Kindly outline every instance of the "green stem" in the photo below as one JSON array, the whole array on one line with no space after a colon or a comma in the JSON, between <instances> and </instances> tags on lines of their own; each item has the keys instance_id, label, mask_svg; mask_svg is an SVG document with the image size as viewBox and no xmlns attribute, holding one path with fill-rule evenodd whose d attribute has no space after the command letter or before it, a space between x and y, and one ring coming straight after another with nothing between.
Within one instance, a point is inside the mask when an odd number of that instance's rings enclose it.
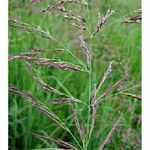
<instances>
[{"instance_id":1,"label":"green stem","mask_svg":"<svg viewBox=\"0 0 150 150\"><path fill-rule=\"evenodd\" d=\"M91 111L90 107L88 109L88 111L87 116L88 114L87 123L87 127L86 138L86 142L84 146L84 150L87 150L88 148L89 143L90 139L89 137L90 125L91 115ZM92 83L92 53L90 56L89 73L90 71L89 76L89 95L88 100L89 98L88 105L90 106L91 102L91 97ZM91 30L90 19L90 14L89 5L89 1L87 7L88 17L89 23L89 27ZM89 43L91 43L92 38L91 37L91 33L90 36ZM92 49L91 50L92 52Z\"/></svg>"}]
</instances>

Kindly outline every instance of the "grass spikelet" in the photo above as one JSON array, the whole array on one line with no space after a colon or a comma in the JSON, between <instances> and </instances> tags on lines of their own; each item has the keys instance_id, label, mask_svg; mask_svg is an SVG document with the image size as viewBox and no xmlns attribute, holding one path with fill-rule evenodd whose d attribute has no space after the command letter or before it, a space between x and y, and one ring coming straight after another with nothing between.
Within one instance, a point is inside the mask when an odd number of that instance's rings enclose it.
<instances>
[{"instance_id":1,"label":"grass spikelet","mask_svg":"<svg viewBox=\"0 0 150 150\"><path fill-rule=\"evenodd\" d=\"M129 24L134 23L141 23L142 19L142 18L139 14L138 16L134 16L127 19L122 23L126 23Z\"/></svg>"},{"instance_id":2,"label":"grass spikelet","mask_svg":"<svg viewBox=\"0 0 150 150\"><path fill-rule=\"evenodd\" d=\"M35 33L43 37L51 39L54 39L50 33L49 32L45 32L45 31L41 29L41 27L33 25L28 24L17 20L9 19L8 22L9 20L8 24L9 22L9 26L12 26L20 29L21 30L28 32Z\"/></svg>"},{"instance_id":3,"label":"grass spikelet","mask_svg":"<svg viewBox=\"0 0 150 150\"><path fill-rule=\"evenodd\" d=\"M8 60L11 61L19 59L28 60L28 61L31 60L38 60L39 59L35 53L20 53L20 54L13 56L9 56Z\"/></svg>"},{"instance_id":4,"label":"grass spikelet","mask_svg":"<svg viewBox=\"0 0 150 150\"><path fill-rule=\"evenodd\" d=\"M99 85L97 89L97 94L103 84L109 77L112 72L112 66L113 62L112 60L109 64L108 68L103 77L99 84Z\"/></svg>"},{"instance_id":5,"label":"grass spikelet","mask_svg":"<svg viewBox=\"0 0 150 150\"><path fill-rule=\"evenodd\" d=\"M97 99L99 100L104 97L105 97L113 91L119 88L126 79L127 81L127 79L129 75L129 71L127 66L125 66L125 71L120 80L119 80L112 86L104 91L104 93Z\"/></svg>"},{"instance_id":6,"label":"grass spikelet","mask_svg":"<svg viewBox=\"0 0 150 150\"><path fill-rule=\"evenodd\" d=\"M76 65L67 63L67 62L55 60L41 59L37 60L39 61L35 61L35 63L36 65L45 66L57 68L65 70L69 70L80 71L84 71L81 67Z\"/></svg>"},{"instance_id":7,"label":"grass spikelet","mask_svg":"<svg viewBox=\"0 0 150 150\"><path fill-rule=\"evenodd\" d=\"M73 103L77 103L82 102L80 100L73 98L58 98L60 99L56 99L55 101L49 103L50 105L55 104L60 104Z\"/></svg>"},{"instance_id":8,"label":"grass spikelet","mask_svg":"<svg viewBox=\"0 0 150 150\"><path fill-rule=\"evenodd\" d=\"M142 21L142 12L140 8L139 10L135 12L132 14L130 14L130 17L129 17L122 22L128 24L137 23L141 23Z\"/></svg>"},{"instance_id":9,"label":"grass spikelet","mask_svg":"<svg viewBox=\"0 0 150 150\"><path fill-rule=\"evenodd\" d=\"M86 66L75 56L72 52L61 43L50 34L48 30L47 32L41 29L41 27L33 25L28 24L26 23L11 19L7 20L9 21L9 26L15 27L26 32L30 32L41 36L45 38L51 39L53 40L67 51L71 56L75 58L78 62L79 63L87 70Z\"/></svg>"},{"instance_id":10,"label":"grass spikelet","mask_svg":"<svg viewBox=\"0 0 150 150\"><path fill-rule=\"evenodd\" d=\"M113 10L108 9L106 14L104 14L106 15L101 17L99 12L98 15L97 28L96 30L93 34L94 37L100 30L107 22L109 18L113 15L115 11Z\"/></svg>"},{"instance_id":11,"label":"grass spikelet","mask_svg":"<svg viewBox=\"0 0 150 150\"><path fill-rule=\"evenodd\" d=\"M60 6L65 3L80 3L76 0L63 0L61 1L60 1L52 5L48 5L48 7L42 10L42 13L44 13L49 10L56 8L59 6Z\"/></svg>"},{"instance_id":12,"label":"grass spikelet","mask_svg":"<svg viewBox=\"0 0 150 150\"><path fill-rule=\"evenodd\" d=\"M11 87L10 89L9 87L9 91L17 94L31 102L35 102L38 100L34 97L29 93L23 91L18 88L14 87Z\"/></svg>"},{"instance_id":13,"label":"grass spikelet","mask_svg":"<svg viewBox=\"0 0 150 150\"><path fill-rule=\"evenodd\" d=\"M84 50L87 62L88 65L90 65L91 57L92 53L89 46L85 41L83 38L83 36L79 36L78 38L78 42L79 44Z\"/></svg>"},{"instance_id":14,"label":"grass spikelet","mask_svg":"<svg viewBox=\"0 0 150 150\"><path fill-rule=\"evenodd\" d=\"M71 10L67 10L64 4L68 2L71 2L69 3L73 2L78 3L78 1L74 0L67 0L65 1L61 1L52 5L52 6L50 5L45 9L42 10L42 14L43 13L49 10L55 9L59 11L60 11L60 12L63 16L64 18L71 21L71 24L79 29L86 30L87 28L86 22L85 19L80 16L78 16L74 15L74 14Z\"/></svg>"},{"instance_id":15,"label":"grass spikelet","mask_svg":"<svg viewBox=\"0 0 150 150\"><path fill-rule=\"evenodd\" d=\"M18 55L10 56L9 56L8 60L11 61L15 60L20 59L28 61L35 60L41 60L39 59L43 60L45 58L41 58L40 59L39 54L43 53L47 53L51 52L47 50L41 49L34 49L32 48L28 50L31 52L27 53L19 53ZM53 52L60 52L65 50L63 49L53 49L55 50L50 50Z\"/></svg>"},{"instance_id":16,"label":"grass spikelet","mask_svg":"<svg viewBox=\"0 0 150 150\"><path fill-rule=\"evenodd\" d=\"M70 144L60 139L56 139L46 136L41 135L34 133L32 133L32 135L38 138L50 141L51 142L53 142L59 146L60 148L74 150L79 150L77 148Z\"/></svg>"}]
</instances>

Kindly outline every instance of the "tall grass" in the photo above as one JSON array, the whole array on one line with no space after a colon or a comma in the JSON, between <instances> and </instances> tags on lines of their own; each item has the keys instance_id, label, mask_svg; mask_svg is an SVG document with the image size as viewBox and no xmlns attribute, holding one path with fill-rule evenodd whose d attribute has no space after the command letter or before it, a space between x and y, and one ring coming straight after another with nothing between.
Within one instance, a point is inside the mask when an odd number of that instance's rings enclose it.
<instances>
[{"instance_id":1,"label":"tall grass","mask_svg":"<svg viewBox=\"0 0 150 150\"><path fill-rule=\"evenodd\" d=\"M136 8L129 8L130 4L126 3L128 10L122 9L118 10L120 4L118 0L116 4L110 3L112 8L107 4L101 3L100 10L97 10L99 2L95 1L91 2L90 1L66 0L64 1L51 2L34 1L22 3L17 1L14 5L11 1L10 4L9 26L10 48L9 65L10 69L9 82L10 86L9 115L10 128L9 137L10 149L79 149L83 150L98 149L100 150L105 149L140 149L141 145L140 134L140 127L141 123L140 116L140 106L141 102L140 89L140 25L138 20L140 20L140 4L137 3ZM19 16L16 11L21 12ZM20 10L12 8L15 7Z\"/></svg>"}]
</instances>

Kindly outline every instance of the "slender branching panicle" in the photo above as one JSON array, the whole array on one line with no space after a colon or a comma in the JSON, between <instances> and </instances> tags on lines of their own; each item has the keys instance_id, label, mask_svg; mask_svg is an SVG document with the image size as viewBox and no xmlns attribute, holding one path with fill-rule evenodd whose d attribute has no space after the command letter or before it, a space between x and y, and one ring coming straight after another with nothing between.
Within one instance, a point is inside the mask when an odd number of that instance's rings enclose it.
<instances>
[{"instance_id":1,"label":"slender branching panicle","mask_svg":"<svg viewBox=\"0 0 150 150\"><path fill-rule=\"evenodd\" d=\"M80 71L84 71L81 67L76 65L67 63L62 61L54 60L42 59L40 59L36 61L35 62L36 65L45 66L51 67L58 68L65 70L71 70Z\"/></svg>"},{"instance_id":2,"label":"slender branching panicle","mask_svg":"<svg viewBox=\"0 0 150 150\"><path fill-rule=\"evenodd\" d=\"M126 24L130 23L128 24L137 23L141 23L142 21L142 13L140 8L139 10L134 13L130 15L131 16L127 18L122 22L124 23L128 23Z\"/></svg>"},{"instance_id":3,"label":"slender branching panicle","mask_svg":"<svg viewBox=\"0 0 150 150\"><path fill-rule=\"evenodd\" d=\"M107 14L106 12L105 16L103 16L101 17L99 12L98 14L98 19L97 24L97 28L93 35L94 36L99 32L102 27L106 24L109 18L113 15L115 11L113 10L108 9Z\"/></svg>"},{"instance_id":4,"label":"slender branching panicle","mask_svg":"<svg viewBox=\"0 0 150 150\"><path fill-rule=\"evenodd\" d=\"M31 102L33 102L33 103L37 101L38 100L29 93L23 91L18 88L14 87L10 87L12 88L9 88L9 91L17 94Z\"/></svg>"},{"instance_id":5,"label":"slender branching panicle","mask_svg":"<svg viewBox=\"0 0 150 150\"><path fill-rule=\"evenodd\" d=\"M50 5L45 9L42 10L42 14L43 13L49 10L55 9L60 11L60 12L63 16L65 18L68 20L70 20L72 25L80 29L85 30L87 29L87 25L85 19L80 16L75 16L73 12L72 11L67 9L64 4L68 2L72 2L77 3L79 2L76 0L67 0L65 1L61 1L57 3L52 5L52 6Z\"/></svg>"},{"instance_id":6,"label":"slender branching panicle","mask_svg":"<svg viewBox=\"0 0 150 150\"><path fill-rule=\"evenodd\" d=\"M9 56L9 59L7 60L11 61L19 59L22 59L27 61L32 60L38 60L39 58L38 59L37 54L33 53L20 53L20 54L13 56Z\"/></svg>"},{"instance_id":7,"label":"slender branching panicle","mask_svg":"<svg viewBox=\"0 0 150 150\"><path fill-rule=\"evenodd\" d=\"M33 105L33 107L37 108L40 112L46 116L51 120L57 124L62 128L68 132L72 137L79 147L82 149L81 145L79 143L75 137L74 137L72 133L69 129L61 120L58 116L51 111L48 107L43 104L37 99L35 98L30 94L19 89L15 87L11 88L9 88L9 90L10 92L15 93L19 95L24 98L26 99L24 100L26 100Z\"/></svg>"},{"instance_id":8,"label":"slender branching panicle","mask_svg":"<svg viewBox=\"0 0 150 150\"><path fill-rule=\"evenodd\" d=\"M112 92L115 90L117 90L120 86L120 84L121 86L123 82L127 80L129 73L129 72L128 68L124 68L126 69L120 80L119 80L112 86L104 91L102 95L98 97L98 101L99 100L102 98L106 97Z\"/></svg>"},{"instance_id":9,"label":"slender branching panicle","mask_svg":"<svg viewBox=\"0 0 150 150\"><path fill-rule=\"evenodd\" d=\"M108 116L110 118L113 114L122 112L122 109L125 103L116 99L117 94L121 94L125 97L130 97L134 99L138 99L133 105L137 102L142 99L141 95L136 94L136 92L129 92L135 87L123 89L129 75L129 68L126 62L124 66L123 62L127 60L121 59L119 54L119 60L113 57L117 57L112 54L110 59L105 61L103 57L96 55L99 52L103 54L103 51L99 51L99 47L105 50L106 48L105 44L110 45L108 40L104 43L107 34L103 34L102 38L98 37L96 40L96 35L106 27L118 22L122 25L125 25L122 23L138 23L142 21L141 11L135 11L137 14L128 14L107 25L109 18L114 14L114 10L108 9L105 15L101 16L99 12L98 15L97 26L92 26L91 22L93 21L92 14L93 9L90 9L93 5L92 1L82 0L57 0L54 4L50 3L46 8L41 11L40 15L44 15L43 13L49 13L54 10L58 12L64 19L62 21L66 20L74 26L76 33L66 31L70 34L68 39L71 40L71 44L67 41L64 45L59 39L64 38L63 35L59 36L54 34L49 26L47 27L47 31L43 29L38 25L34 25L32 22L28 23L14 19L8 19L9 26L28 33L28 34L32 33L32 36L39 36L43 39L48 39L48 48L43 48L41 43L36 45L34 43L28 51L23 53L18 53L15 55L9 55L8 61L11 63L18 60L26 64L26 70L38 86L39 90L43 100L44 94L41 94L41 91L49 94L45 102L36 97L35 93L30 93L22 89L15 87L10 87L8 92L16 94L29 103L54 124L59 126L57 127L50 136L49 134L42 135L35 133L31 134L46 143L52 142L57 150L88 150L93 148L93 143L96 145L99 144L95 149L103 150L112 139L120 123L120 118L116 115L117 120L115 123L111 123L112 128L103 140L103 135L96 139L96 132L100 130L103 131L103 121L110 126L110 121L107 120ZM121 70L121 75L119 71L114 79L114 61L116 64L120 64L125 68ZM85 11L86 18L81 17L79 14L74 12L74 8L70 7L72 5ZM99 59L103 64L107 64L108 66L104 72L98 72ZM79 53L75 51L71 48L72 44L77 38L78 46L81 49ZM106 99L111 99L115 94L116 102L112 101L108 105L101 102ZM39 70L37 70L45 67L45 73L49 74L46 77L38 74ZM41 1L42 0L30 0L29 6L34 3ZM60 113L63 111L67 111L62 118L56 113ZM109 80L110 76L112 80L108 86L103 85ZM54 134L61 129L62 136L60 138L60 134ZM55 82L52 83L47 80L52 78ZM97 82L99 74L103 77ZM42 148L43 145L36 145L36 147ZM83 56L79 55L81 51L84 55ZM50 130L52 126L48 126L48 130ZM101 143L94 143L101 140ZM45 15L48 19L50 15ZM53 24L53 19L49 21ZM57 82L57 86L53 84ZM100 122L100 129L96 129L99 127ZM34 89L37 87L33 85ZM62 110L56 111L61 108ZM40 45L37 49L33 47L38 47ZM107 125L105 127L106 130Z\"/></svg>"},{"instance_id":10,"label":"slender branching panicle","mask_svg":"<svg viewBox=\"0 0 150 150\"><path fill-rule=\"evenodd\" d=\"M43 13L50 10L58 7L59 6L60 6L65 3L79 3L79 1L77 0L64 0L60 1L56 3L51 5L52 4L48 5L48 7L42 10L42 14Z\"/></svg>"},{"instance_id":11,"label":"slender branching panicle","mask_svg":"<svg viewBox=\"0 0 150 150\"><path fill-rule=\"evenodd\" d=\"M97 87L97 91L98 93L100 89L103 84L109 77L112 72L112 66L113 62L112 60L109 64L108 68L103 77L99 84L98 89Z\"/></svg>"},{"instance_id":12,"label":"slender branching panicle","mask_svg":"<svg viewBox=\"0 0 150 150\"><path fill-rule=\"evenodd\" d=\"M80 46L84 49L84 53L86 57L86 61L89 66L90 64L91 59L92 55L92 52L89 45L87 44L83 38L83 36L79 36L78 38L78 42Z\"/></svg>"},{"instance_id":13,"label":"slender branching panicle","mask_svg":"<svg viewBox=\"0 0 150 150\"><path fill-rule=\"evenodd\" d=\"M47 31L48 32L43 31L41 28L41 27L33 25L28 24L17 20L9 19L9 22L8 22L10 26L16 27L17 28L26 32L29 32L34 33L46 38L53 39L52 35Z\"/></svg>"},{"instance_id":14,"label":"slender branching panicle","mask_svg":"<svg viewBox=\"0 0 150 150\"><path fill-rule=\"evenodd\" d=\"M33 105L33 107L37 108L42 113L48 117L48 118L52 120L58 124L63 128L66 129L65 126L57 116L52 112L43 104L36 98L32 96L32 95L27 92L25 92L20 89L15 87L11 87L10 89L9 87L9 91L13 93L15 93L19 95L25 99L26 100Z\"/></svg>"}]
</instances>

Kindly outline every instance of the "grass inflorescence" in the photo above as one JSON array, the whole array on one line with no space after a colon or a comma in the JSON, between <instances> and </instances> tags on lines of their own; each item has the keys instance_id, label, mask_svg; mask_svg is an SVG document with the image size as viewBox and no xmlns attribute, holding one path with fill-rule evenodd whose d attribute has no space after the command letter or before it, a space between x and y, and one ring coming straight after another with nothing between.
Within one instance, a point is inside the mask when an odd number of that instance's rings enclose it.
<instances>
[{"instance_id":1,"label":"grass inflorescence","mask_svg":"<svg viewBox=\"0 0 150 150\"><path fill-rule=\"evenodd\" d=\"M110 5L101 3L104 8L101 7L99 2L95 1L91 2L87 0L77 1L79 0L70 0L54 1L48 2L32 0L32 1L23 3L28 7L21 6L24 12L19 16L26 16L21 18L12 15L15 10L10 8L9 24L10 28L10 50L16 50L10 53L9 57L10 75L9 83L10 101L9 119L10 123L10 140L9 144L11 149L60 149L83 150L124 149L140 149L141 144L140 135L140 127L141 123L140 116L140 100L142 100L139 87L140 81L140 72L136 70L137 62L139 65L140 53L135 53L135 48L140 49L138 42L140 42L140 32L139 28L141 20L141 11L133 10L124 14L124 7L119 11L115 7L120 7L119 1L115 4ZM135 30L130 38L124 33L129 30ZM27 10L32 17L38 17L32 22L31 18L26 19L27 15ZM21 40L21 43L16 43L11 41L12 39L16 40ZM29 118L27 123L22 119L25 117ZM128 131L132 131L132 135L130 134L126 135ZM15 5L10 1L10 5ZM18 6L22 3L18 1ZM37 9L40 14L37 15ZM19 130L23 130L21 134ZM21 145L17 145L20 141ZM127 4L128 8L131 5Z\"/></svg>"}]
</instances>

